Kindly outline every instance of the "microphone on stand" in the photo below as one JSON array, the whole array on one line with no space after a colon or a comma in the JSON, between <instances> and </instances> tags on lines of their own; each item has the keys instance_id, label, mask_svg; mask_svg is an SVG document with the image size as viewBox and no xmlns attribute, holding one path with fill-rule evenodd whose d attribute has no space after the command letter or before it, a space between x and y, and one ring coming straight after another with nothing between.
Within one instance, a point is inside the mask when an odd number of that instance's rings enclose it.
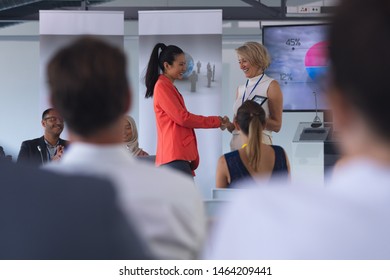
<instances>
[{"instance_id":1,"label":"microphone on stand","mask_svg":"<svg viewBox=\"0 0 390 280\"><path fill-rule=\"evenodd\" d=\"M322 121L321 120L318 116L317 99L317 94L315 91L313 92L315 99L315 105L316 115L311 125L312 128L317 128L321 126L322 125Z\"/></svg>"},{"instance_id":2,"label":"microphone on stand","mask_svg":"<svg viewBox=\"0 0 390 280\"><path fill-rule=\"evenodd\" d=\"M41 158L42 164L44 164L44 162L41 148L38 144L37 148L40 154Z\"/></svg>"}]
</instances>

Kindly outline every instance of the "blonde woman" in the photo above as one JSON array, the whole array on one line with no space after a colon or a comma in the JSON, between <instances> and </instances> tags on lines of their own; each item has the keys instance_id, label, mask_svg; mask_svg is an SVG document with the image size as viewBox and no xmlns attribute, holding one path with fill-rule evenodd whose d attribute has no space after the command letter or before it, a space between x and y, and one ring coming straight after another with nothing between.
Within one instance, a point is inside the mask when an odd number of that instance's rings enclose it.
<instances>
[{"instance_id":1,"label":"blonde woman","mask_svg":"<svg viewBox=\"0 0 390 280\"><path fill-rule=\"evenodd\" d=\"M266 115L266 124L263 131L263 135L262 139L263 143L271 145L272 143L272 132L276 132L280 131L282 123L283 103L283 96L278 82L265 74L265 70L270 66L271 59L266 48L258 42L246 42L243 45L236 49L239 66L247 79L245 83L237 88L236 99L233 108L234 116L236 116L238 108L247 100L253 100L259 102L265 111ZM239 131L235 127L233 123L230 123L227 127L232 134L232 139L230 145L232 151L241 148L242 143Z\"/></svg>"}]
</instances>

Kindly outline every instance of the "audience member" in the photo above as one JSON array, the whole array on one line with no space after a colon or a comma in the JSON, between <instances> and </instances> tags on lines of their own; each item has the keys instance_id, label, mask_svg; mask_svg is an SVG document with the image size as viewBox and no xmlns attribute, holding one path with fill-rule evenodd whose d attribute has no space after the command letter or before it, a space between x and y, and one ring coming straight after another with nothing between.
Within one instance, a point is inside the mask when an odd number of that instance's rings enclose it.
<instances>
[{"instance_id":1,"label":"audience member","mask_svg":"<svg viewBox=\"0 0 390 280\"><path fill-rule=\"evenodd\" d=\"M123 121L124 123L123 140L126 144L126 147L129 152L134 156L148 156L149 154L139 147L138 138L138 134L137 127L135 121L132 117L127 115L128 116L125 116Z\"/></svg>"},{"instance_id":2,"label":"audience member","mask_svg":"<svg viewBox=\"0 0 390 280\"><path fill-rule=\"evenodd\" d=\"M116 205L116 195L112 186L108 181L76 176L63 176L33 168L13 164L0 159L0 175L1 179L0 190L0 260L54 260L89 260L146 259L150 258L147 250L133 228L128 223L122 213Z\"/></svg>"},{"instance_id":3,"label":"audience member","mask_svg":"<svg viewBox=\"0 0 390 280\"><path fill-rule=\"evenodd\" d=\"M247 100L253 100L259 102L265 110L267 120L265 129L263 131L262 141L266 144L272 144L272 131L277 132L280 130L282 123L283 101L283 96L279 85L277 81L267 76L264 72L270 65L271 59L266 48L262 45L256 42L248 42L236 49L237 52L239 65L247 79L246 83L237 87L236 98L233 108L234 116L236 116L238 108ZM236 150L242 147L243 144L239 135L239 133L235 128L234 124L230 123L227 127L232 134L232 139L230 145L232 150Z\"/></svg>"},{"instance_id":4,"label":"audience member","mask_svg":"<svg viewBox=\"0 0 390 280\"><path fill-rule=\"evenodd\" d=\"M4 150L2 146L0 146L0 158L5 158L6 155L5 154Z\"/></svg>"},{"instance_id":5,"label":"audience member","mask_svg":"<svg viewBox=\"0 0 390 280\"><path fill-rule=\"evenodd\" d=\"M157 141L156 166L165 165L181 171L190 176L195 175L194 170L199 166L199 157L195 132L193 128L218 128L225 129L226 119L216 116L207 116L196 115L188 112L182 96L178 90L174 85L174 81L178 79L181 80L186 69L186 61L184 51L177 46L171 45L167 46L162 43L158 43L154 47L150 57L145 77L146 93L145 98L153 97L157 128Z\"/></svg>"},{"instance_id":6,"label":"audience member","mask_svg":"<svg viewBox=\"0 0 390 280\"><path fill-rule=\"evenodd\" d=\"M251 100L247 100L238 108L235 120L236 130L241 132L240 135L244 144L242 148L223 155L219 158L216 175L216 187L224 188L244 178L250 178L256 176L266 179L276 177L287 176L289 172L289 162L283 148L279 146L263 144L262 139L263 131L266 125L266 117L265 112L261 105Z\"/></svg>"},{"instance_id":7,"label":"audience member","mask_svg":"<svg viewBox=\"0 0 390 280\"><path fill-rule=\"evenodd\" d=\"M131 97L127 77L126 57L121 50L105 42L93 37L82 37L55 54L49 62L47 71L51 102L64 118L69 128L69 138L73 142L60 162L51 164L46 167L61 172L92 174L112 179L118 190L118 201L130 220L134 222L140 234L144 237L152 252L158 259L196 259L203 242L205 233L205 215L201 197L192 180L171 170L161 169L130 157L123 144L123 119L131 104Z\"/></svg>"},{"instance_id":8,"label":"audience member","mask_svg":"<svg viewBox=\"0 0 390 280\"><path fill-rule=\"evenodd\" d=\"M329 34L330 80L327 95L334 121L340 134L340 147L345 157L343 163L324 188L319 187L322 183L311 181L309 173L305 183L295 184L286 188L258 188L244 193L225 211L221 221L210 241L206 258L219 259L361 259L390 259L390 132L389 128L390 110L388 109L390 88L388 73L390 58L387 54L390 43L390 8L388 0L374 0L369 3L363 0L342 0L333 19Z\"/></svg>"},{"instance_id":9,"label":"audience member","mask_svg":"<svg viewBox=\"0 0 390 280\"><path fill-rule=\"evenodd\" d=\"M12 161L12 157L11 155L7 155L4 150L2 146L0 146L0 159L4 159L8 161Z\"/></svg>"},{"instance_id":10,"label":"audience member","mask_svg":"<svg viewBox=\"0 0 390 280\"><path fill-rule=\"evenodd\" d=\"M44 164L51 161L55 161L59 160L62 156L65 148L68 146L68 142L60 138L62 132L64 127L64 123L62 118L55 109L49 108L43 112L42 117L41 123L44 129L44 134L42 137L24 141L22 142L20 151L17 159L17 163L26 163L37 166Z\"/></svg>"}]
</instances>

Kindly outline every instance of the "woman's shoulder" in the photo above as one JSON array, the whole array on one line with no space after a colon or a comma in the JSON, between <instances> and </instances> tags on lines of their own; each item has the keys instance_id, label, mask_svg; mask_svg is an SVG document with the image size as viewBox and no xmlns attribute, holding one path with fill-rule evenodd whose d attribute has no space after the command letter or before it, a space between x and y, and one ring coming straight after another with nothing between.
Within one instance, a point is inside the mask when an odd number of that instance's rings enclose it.
<instances>
[{"instance_id":1,"label":"woman's shoulder","mask_svg":"<svg viewBox=\"0 0 390 280\"><path fill-rule=\"evenodd\" d=\"M279 151L283 151L284 153L284 151L283 147L282 147L278 145L269 145L276 151L274 152Z\"/></svg>"},{"instance_id":2,"label":"woman's shoulder","mask_svg":"<svg viewBox=\"0 0 390 280\"><path fill-rule=\"evenodd\" d=\"M237 89L238 95L242 95L246 87L246 85L244 84L242 84L238 86Z\"/></svg>"},{"instance_id":3,"label":"woman's shoulder","mask_svg":"<svg viewBox=\"0 0 390 280\"><path fill-rule=\"evenodd\" d=\"M173 87L174 86L171 80L164 75L162 74L160 74L156 82L156 86L157 84L164 85L168 85Z\"/></svg>"},{"instance_id":4,"label":"woman's shoulder","mask_svg":"<svg viewBox=\"0 0 390 280\"><path fill-rule=\"evenodd\" d=\"M283 161L286 157L286 153L283 147L276 145L270 145L273 149L275 154L275 158L278 159L283 159Z\"/></svg>"},{"instance_id":5,"label":"woman's shoulder","mask_svg":"<svg viewBox=\"0 0 390 280\"><path fill-rule=\"evenodd\" d=\"M230 152L224 154L225 157L230 157L235 156L239 154L239 151L238 150L234 150Z\"/></svg>"},{"instance_id":6,"label":"woman's shoulder","mask_svg":"<svg viewBox=\"0 0 390 280\"><path fill-rule=\"evenodd\" d=\"M275 79L271 77L266 74L264 74L264 76L262 80L265 81L274 81Z\"/></svg>"},{"instance_id":7,"label":"woman's shoulder","mask_svg":"<svg viewBox=\"0 0 390 280\"><path fill-rule=\"evenodd\" d=\"M276 80L266 75L264 75L263 79L262 79L260 84L264 85L268 88L272 83L277 82Z\"/></svg>"},{"instance_id":8,"label":"woman's shoulder","mask_svg":"<svg viewBox=\"0 0 390 280\"><path fill-rule=\"evenodd\" d=\"M235 160L240 159L240 155L239 150L236 150L226 153L222 156L226 161L227 163L233 161L237 161Z\"/></svg>"},{"instance_id":9,"label":"woman's shoulder","mask_svg":"<svg viewBox=\"0 0 390 280\"><path fill-rule=\"evenodd\" d=\"M167 78L163 75L160 75L156 83L154 88L155 90L155 94L159 92L161 90L174 90L175 88L172 82Z\"/></svg>"}]
</instances>

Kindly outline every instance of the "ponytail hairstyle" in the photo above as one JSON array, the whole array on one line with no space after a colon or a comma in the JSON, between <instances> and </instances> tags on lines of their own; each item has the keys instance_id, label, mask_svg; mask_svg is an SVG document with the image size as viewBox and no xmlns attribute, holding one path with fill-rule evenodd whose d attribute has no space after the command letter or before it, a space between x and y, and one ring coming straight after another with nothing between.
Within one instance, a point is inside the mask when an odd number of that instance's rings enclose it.
<instances>
[{"instance_id":1,"label":"ponytail hairstyle","mask_svg":"<svg viewBox=\"0 0 390 280\"><path fill-rule=\"evenodd\" d=\"M154 91L154 87L159 77L160 71L164 72L164 63L166 62L171 66L175 60L177 55L184 53L182 49L174 45L167 46L162 43L157 43L153 49L148 64L146 72L145 79L146 91L145 98L153 97ZM161 50L160 54L159 52L160 48Z\"/></svg>"},{"instance_id":2,"label":"ponytail hairstyle","mask_svg":"<svg viewBox=\"0 0 390 280\"><path fill-rule=\"evenodd\" d=\"M262 137L262 133L265 126L266 121L266 117L265 112L261 105L251 100L247 100L240 106L237 112L236 119L241 131L248 137L248 143L247 148L249 160L249 164L255 172L259 171L260 165L261 153Z\"/></svg>"}]
</instances>

